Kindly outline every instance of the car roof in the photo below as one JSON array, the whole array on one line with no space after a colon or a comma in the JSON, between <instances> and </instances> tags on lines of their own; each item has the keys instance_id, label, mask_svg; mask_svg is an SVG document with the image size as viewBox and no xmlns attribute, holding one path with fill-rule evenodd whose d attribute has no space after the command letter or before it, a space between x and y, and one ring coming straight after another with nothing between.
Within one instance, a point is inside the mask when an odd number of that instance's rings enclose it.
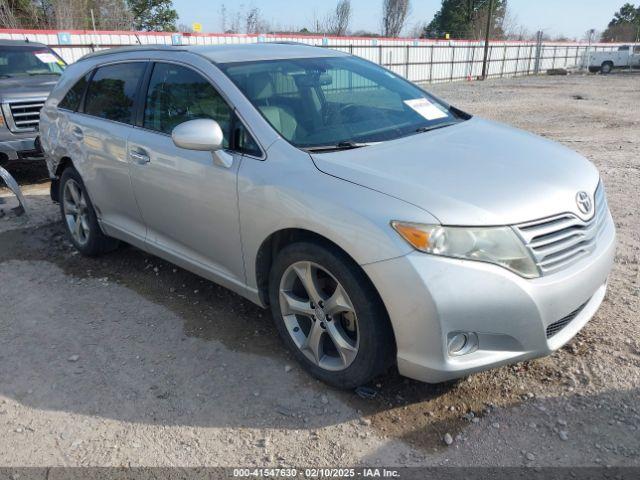
<instances>
[{"instance_id":1,"label":"car roof","mask_svg":"<svg viewBox=\"0 0 640 480\"><path fill-rule=\"evenodd\" d=\"M349 55L335 50L288 42L270 42L265 43L185 46L157 45L141 45L103 50L85 55L81 60L102 56L144 51L187 51L204 57L215 63L230 63L261 60L270 60L292 58L310 58L344 56Z\"/></svg>"},{"instance_id":2,"label":"car roof","mask_svg":"<svg viewBox=\"0 0 640 480\"><path fill-rule=\"evenodd\" d=\"M38 42L34 42L23 40L0 39L0 46L32 46L48 48L46 45Z\"/></svg>"},{"instance_id":3,"label":"car roof","mask_svg":"<svg viewBox=\"0 0 640 480\"><path fill-rule=\"evenodd\" d=\"M229 63L262 60L269 60L293 58L303 58L326 57L345 56L345 53L325 48L316 47L302 44L286 43L275 43L261 43L245 44L223 45L199 46L187 47L187 50L192 51L208 58L216 63Z\"/></svg>"}]
</instances>

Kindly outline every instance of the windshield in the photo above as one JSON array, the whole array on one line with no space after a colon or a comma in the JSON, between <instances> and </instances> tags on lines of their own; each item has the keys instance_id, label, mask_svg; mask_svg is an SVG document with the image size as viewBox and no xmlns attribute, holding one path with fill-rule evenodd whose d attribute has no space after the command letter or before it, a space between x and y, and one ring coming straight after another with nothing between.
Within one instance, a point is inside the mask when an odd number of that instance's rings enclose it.
<instances>
[{"instance_id":1,"label":"windshield","mask_svg":"<svg viewBox=\"0 0 640 480\"><path fill-rule=\"evenodd\" d=\"M40 46L0 46L0 78L33 75L60 75L63 71L66 65L62 59L51 50Z\"/></svg>"},{"instance_id":2,"label":"windshield","mask_svg":"<svg viewBox=\"0 0 640 480\"><path fill-rule=\"evenodd\" d=\"M376 65L356 57L338 57L289 59L228 63L218 65L280 134L291 143L300 148L310 149L335 146L353 147L368 143L384 141L451 124L460 121L446 106L414 85L394 74Z\"/></svg>"}]
</instances>

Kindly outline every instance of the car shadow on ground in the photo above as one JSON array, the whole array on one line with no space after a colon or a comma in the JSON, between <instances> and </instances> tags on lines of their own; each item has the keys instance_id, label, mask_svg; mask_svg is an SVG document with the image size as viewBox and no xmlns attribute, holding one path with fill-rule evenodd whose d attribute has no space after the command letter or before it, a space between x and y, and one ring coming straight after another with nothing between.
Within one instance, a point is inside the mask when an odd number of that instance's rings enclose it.
<instances>
[{"instance_id":1,"label":"car shadow on ground","mask_svg":"<svg viewBox=\"0 0 640 480\"><path fill-rule=\"evenodd\" d=\"M49 181L48 171L44 161L35 161L31 162L12 163L5 167L14 178L20 185L31 185Z\"/></svg>"}]
</instances>

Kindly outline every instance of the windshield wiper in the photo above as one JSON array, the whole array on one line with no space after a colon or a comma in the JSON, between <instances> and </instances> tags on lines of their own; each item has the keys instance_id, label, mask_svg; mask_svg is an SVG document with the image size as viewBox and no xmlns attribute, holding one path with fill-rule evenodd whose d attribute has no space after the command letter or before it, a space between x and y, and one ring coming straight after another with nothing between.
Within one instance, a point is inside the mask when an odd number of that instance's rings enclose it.
<instances>
[{"instance_id":1,"label":"windshield wiper","mask_svg":"<svg viewBox=\"0 0 640 480\"><path fill-rule=\"evenodd\" d=\"M364 147L370 145L367 143L359 143L351 141L342 141L332 145L328 145L314 146L303 148L305 151L313 153L314 152L319 152L336 151L352 149Z\"/></svg>"},{"instance_id":2,"label":"windshield wiper","mask_svg":"<svg viewBox=\"0 0 640 480\"><path fill-rule=\"evenodd\" d=\"M447 127L456 124L460 122L455 121L457 122L447 122L431 126L424 126L420 127L415 130L415 133L422 133L437 129Z\"/></svg>"},{"instance_id":3,"label":"windshield wiper","mask_svg":"<svg viewBox=\"0 0 640 480\"><path fill-rule=\"evenodd\" d=\"M36 72L34 73L29 73L27 74L31 76L46 75L54 75L59 76L62 74L55 72Z\"/></svg>"}]
</instances>

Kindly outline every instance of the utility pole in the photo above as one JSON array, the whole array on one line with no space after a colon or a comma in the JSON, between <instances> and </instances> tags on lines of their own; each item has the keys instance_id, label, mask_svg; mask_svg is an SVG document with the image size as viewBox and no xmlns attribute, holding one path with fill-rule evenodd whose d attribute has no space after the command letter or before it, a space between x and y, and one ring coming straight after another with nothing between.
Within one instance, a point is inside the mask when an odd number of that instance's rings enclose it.
<instances>
[{"instance_id":1,"label":"utility pole","mask_svg":"<svg viewBox=\"0 0 640 480\"><path fill-rule=\"evenodd\" d=\"M541 55L542 53L542 41L543 33L540 29L536 34L536 49L534 69L534 75L537 75L539 72Z\"/></svg>"},{"instance_id":2,"label":"utility pole","mask_svg":"<svg viewBox=\"0 0 640 480\"><path fill-rule=\"evenodd\" d=\"M589 63L591 47L592 41L593 43L595 33L595 29L591 28L593 29L588 30L588 44L584 57L581 62L580 69L581 70L582 70L586 67L588 67Z\"/></svg>"},{"instance_id":3,"label":"utility pole","mask_svg":"<svg viewBox=\"0 0 640 480\"><path fill-rule=\"evenodd\" d=\"M487 76L487 66L489 46L490 29L492 24L491 19L492 21L493 0L489 0L487 16L487 20L485 36L484 54L482 72L482 80L485 80Z\"/></svg>"}]
</instances>

